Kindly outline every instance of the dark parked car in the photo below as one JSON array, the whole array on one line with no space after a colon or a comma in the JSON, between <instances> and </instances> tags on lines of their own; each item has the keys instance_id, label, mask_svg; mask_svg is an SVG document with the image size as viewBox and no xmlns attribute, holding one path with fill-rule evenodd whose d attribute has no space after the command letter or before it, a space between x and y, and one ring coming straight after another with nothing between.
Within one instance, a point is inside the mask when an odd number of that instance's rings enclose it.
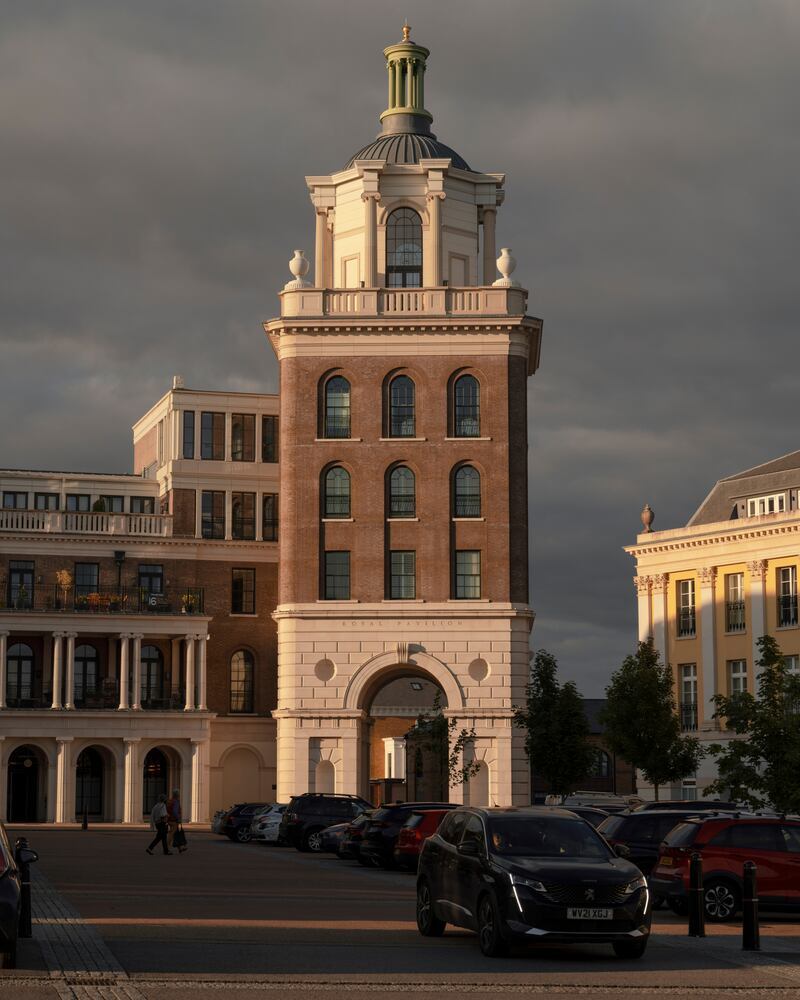
<instances>
[{"instance_id":1,"label":"dark parked car","mask_svg":"<svg viewBox=\"0 0 800 1000\"><path fill-rule=\"evenodd\" d=\"M257 812L267 807L270 803L241 803L233 806L226 814L220 824L220 833L241 843L248 843L252 838L251 824Z\"/></svg>"},{"instance_id":2,"label":"dark parked car","mask_svg":"<svg viewBox=\"0 0 800 1000\"><path fill-rule=\"evenodd\" d=\"M371 809L362 813L349 823L346 827L339 846L338 857L342 859L354 859L358 860L359 856L362 837L372 813Z\"/></svg>"},{"instance_id":3,"label":"dark parked car","mask_svg":"<svg viewBox=\"0 0 800 1000\"><path fill-rule=\"evenodd\" d=\"M662 842L669 832L677 825L696 813L678 809L674 810L659 810L637 811L610 816L597 828L613 848L623 844L630 852L628 857L645 875L649 875L656 864Z\"/></svg>"},{"instance_id":4,"label":"dark parked car","mask_svg":"<svg viewBox=\"0 0 800 1000\"><path fill-rule=\"evenodd\" d=\"M442 809L429 809L412 812L399 832L395 845L393 856L395 865L405 870L417 871L419 857L424 841L436 831L442 819L450 811Z\"/></svg>"},{"instance_id":5,"label":"dark parked car","mask_svg":"<svg viewBox=\"0 0 800 1000\"><path fill-rule=\"evenodd\" d=\"M663 800L646 802L636 808L635 812L682 809L697 814L702 812L715 811L734 811L742 808L734 803L730 802L702 799L698 800L681 799L683 800Z\"/></svg>"},{"instance_id":6,"label":"dark parked car","mask_svg":"<svg viewBox=\"0 0 800 1000\"><path fill-rule=\"evenodd\" d=\"M4 827L0 823L0 950L5 968L16 968L17 943L20 911L20 877L13 852ZM25 860L30 863L39 859L37 853L29 848L23 848L27 853Z\"/></svg>"},{"instance_id":7,"label":"dark parked car","mask_svg":"<svg viewBox=\"0 0 800 1000\"><path fill-rule=\"evenodd\" d=\"M587 806L565 806L564 808L590 823L593 827L598 828L601 823L611 814L604 809Z\"/></svg>"},{"instance_id":8,"label":"dark parked car","mask_svg":"<svg viewBox=\"0 0 800 1000\"><path fill-rule=\"evenodd\" d=\"M382 805L373 812L363 834L360 849L359 859L362 863L390 868L394 866L394 849L400 831L412 813L423 811L427 809L450 810L456 808L455 804L439 802L406 802Z\"/></svg>"},{"instance_id":9,"label":"dark parked car","mask_svg":"<svg viewBox=\"0 0 800 1000\"><path fill-rule=\"evenodd\" d=\"M279 835L280 842L294 846L301 851L320 851L322 847L322 831L329 826L351 820L362 813L373 808L372 804L359 796L329 793L306 793L292 798L282 818Z\"/></svg>"},{"instance_id":10,"label":"dark parked car","mask_svg":"<svg viewBox=\"0 0 800 1000\"><path fill-rule=\"evenodd\" d=\"M617 856L591 825L564 809L479 809L462 807L446 815L437 831L423 843L417 879L417 922L421 935L440 936L448 922L477 931L481 951L490 957L502 954L511 942L611 943L618 957L637 958L645 953L650 931L651 909L646 879L630 861Z\"/></svg>"}]
</instances>

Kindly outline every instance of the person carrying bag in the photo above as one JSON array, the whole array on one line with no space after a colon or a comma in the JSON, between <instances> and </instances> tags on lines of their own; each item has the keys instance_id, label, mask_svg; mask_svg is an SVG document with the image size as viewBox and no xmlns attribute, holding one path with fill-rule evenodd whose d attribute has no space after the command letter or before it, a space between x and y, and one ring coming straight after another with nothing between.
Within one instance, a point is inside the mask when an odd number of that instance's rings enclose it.
<instances>
[{"instance_id":1,"label":"person carrying bag","mask_svg":"<svg viewBox=\"0 0 800 1000\"><path fill-rule=\"evenodd\" d=\"M173 845L178 849L179 853L183 853L188 849L186 836L183 829L182 824L179 824L173 836Z\"/></svg>"}]
</instances>

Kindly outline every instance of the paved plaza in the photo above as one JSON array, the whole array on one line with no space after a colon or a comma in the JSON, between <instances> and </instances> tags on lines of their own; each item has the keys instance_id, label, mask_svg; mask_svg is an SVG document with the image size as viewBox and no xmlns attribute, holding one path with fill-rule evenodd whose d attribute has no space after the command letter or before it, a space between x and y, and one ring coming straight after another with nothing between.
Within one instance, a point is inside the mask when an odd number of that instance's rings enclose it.
<instances>
[{"instance_id":1,"label":"paved plaza","mask_svg":"<svg viewBox=\"0 0 800 1000\"><path fill-rule=\"evenodd\" d=\"M56 830L40 828L24 831L41 857L34 869L34 939L21 942L18 970L0 970L0 998L82 1000L156 1000L167 994L176 1000L259 993L336 999L369 993L411 993L422 998L451 993L480 997L525 993L538 997L587 996L795 997L800 989L800 945L797 923L768 916L762 923L762 951L754 955L740 951L740 925L710 928L705 940L688 939L684 920L658 911L648 952L642 961L620 961L608 947L530 949L496 961L482 957L473 934L451 929L440 939L422 939L414 924L414 879L410 875L366 869L356 864L263 845L238 845L203 831L190 832L190 850L182 855L148 857L144 850L150 836L147 830Z\"/></svg>"}]
</instances>

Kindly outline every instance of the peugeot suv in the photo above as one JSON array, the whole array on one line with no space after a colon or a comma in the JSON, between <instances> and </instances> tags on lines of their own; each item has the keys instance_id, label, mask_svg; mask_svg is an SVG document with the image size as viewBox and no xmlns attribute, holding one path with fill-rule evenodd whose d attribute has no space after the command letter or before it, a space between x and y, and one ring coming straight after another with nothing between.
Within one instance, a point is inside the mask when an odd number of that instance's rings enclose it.
<instances>
[{"instance_id":1,"label":"peugeot suv","mask_svg":"<svg viewBox=\"0 0 800 1000\"><path fill-rule=\"evenodd\" d=\"M650 896L645 878L631 862L617 855L591 825L567 810L533 808L521 809L489 809L459 808L447 814L436 832L423 843L417 878L417 926L424 936L441 936L448 922L477 931L480 948L487 957L503 954L511 942L610 943L619 957L636 958L643 956L649 938L651 918Z\"/></svg>"}]
</instances>

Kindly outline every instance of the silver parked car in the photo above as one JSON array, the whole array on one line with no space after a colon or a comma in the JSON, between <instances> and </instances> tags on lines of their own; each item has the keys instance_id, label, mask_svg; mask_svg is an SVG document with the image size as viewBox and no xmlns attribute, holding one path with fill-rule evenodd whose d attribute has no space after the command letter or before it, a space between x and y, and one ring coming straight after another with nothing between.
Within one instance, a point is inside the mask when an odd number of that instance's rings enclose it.
<instances>
[{"instance_id":1,"label":"silver parked car","mask_svg":"<svg viewBox=\"0 0 800 1000\"><path fill-rule=\"evenodd\" d=\"M269 843L277 843L281 819L286 808L286 804L274 803L264 807L260 812L255 815L251 823L251 840Z\"/></svg>"}]
</instances>

